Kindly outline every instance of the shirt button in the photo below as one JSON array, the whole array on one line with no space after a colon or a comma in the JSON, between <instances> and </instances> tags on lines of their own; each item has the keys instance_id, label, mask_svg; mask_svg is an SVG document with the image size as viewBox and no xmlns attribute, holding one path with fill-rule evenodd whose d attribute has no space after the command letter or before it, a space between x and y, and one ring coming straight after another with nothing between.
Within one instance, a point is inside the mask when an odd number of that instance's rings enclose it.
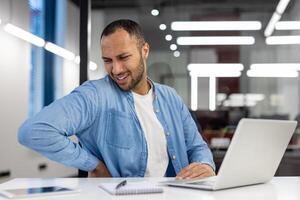
<instances>
[{"instance_id":1,"label":"shirt button","mask_svg":"<svg viewBox=\"0 0 300 200\"><path fill-rule=\"evenodd\" d=\"M166 135L169 136L170 134L170 132L167 132Z\"/></svg>"},{"instance_id":2,"label":"shirt button","mask_svg":"<svg viewBox=\"0 0 300 200\"><path fill-rule=\"evenodd\" d=\"M156 109L155 112L158 113L159 111L159 109Z\"/></svg>"},{"instance_id":3,"label":"shirt button","mask_svg":"<svg viewBox=\"0 0 300 200\"><path fill-rule=\"evenodd\" d=\"M175 154L174 156L173 154L172 159L175 160L176 158Z\"/></svg>"}]
</instances>

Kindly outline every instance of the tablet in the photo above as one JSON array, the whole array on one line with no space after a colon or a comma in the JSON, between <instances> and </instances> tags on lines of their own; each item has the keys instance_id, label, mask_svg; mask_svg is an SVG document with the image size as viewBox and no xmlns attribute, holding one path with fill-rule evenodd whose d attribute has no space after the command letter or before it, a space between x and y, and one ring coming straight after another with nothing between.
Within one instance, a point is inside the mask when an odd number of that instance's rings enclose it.
<instances>
[{"instance_id":1,"label":"tablet","mask_svg":"<svg viewBox=\"0 0 300 200\"><path fill-rule=\"evenodd\" d=\"M38 187L28 188L10 189L0 190L0 195L10 199L21 198L25 198L39 196L57 195L70 194L75 194L79 192L79 189L68 188L64 187L54 186L48 186L44 187Z\"/></svg>"}]
</instances>

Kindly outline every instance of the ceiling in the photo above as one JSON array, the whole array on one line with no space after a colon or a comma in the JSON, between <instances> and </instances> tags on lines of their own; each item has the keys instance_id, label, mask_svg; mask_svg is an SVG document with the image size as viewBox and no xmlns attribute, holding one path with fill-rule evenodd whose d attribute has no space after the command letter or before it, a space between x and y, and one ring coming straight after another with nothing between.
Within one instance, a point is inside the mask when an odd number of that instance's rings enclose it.
<instances>
[{"instance_id":1,"label":"ceiling","mask_svg":"<svg viewBox=\"0 0 300 200\"><path fill-rule=\"evenodd\" d=\"M243 11L255 10L258 11L263 10L268 11L266 10L272 11L274 10L279 0L220 0L91 0L92 8L93 9L116 8L131 8L152 7L156 6L161 8L171 6L201 6L202 8L218 10L228 8L239 9ZM80 0L70 0L79 6Z\"/></svg>"},{"instance_id":2,"label":"ceiling","mask_svg":"<svg viewBox=\"0 0 300 200\"><path fill-rule=\"evenodd\" d=\"M93 10L100 9L104 10L113 17L116 17L116 13L122 10L135 9L139 15L139 20L143 29L147 39L151 42L153 49L168 49L170 44L163 40L166 33L158 30L158 24L163 23L170 24L171 21L180 20L239 20L240 13L253 13L254 19L257 12L264 13L266 14L263 23L263 30L275 10L279 0L91 0L91 5ZM158 8L161 13L158 18L151 16L150 11L153 8ZM79 6L81 0L70 0L78 6ZM217 35L221 33L212 33L208 32L207 34ZM293 2L292 0L287 9L292 6ZM108 11L111 9L116 11L114 12ZM188 32L179 34L189 34ZM228 34L223 32L220 34ZM171 34L177 34L176 32Z\"/></svg>"}]
</instances>

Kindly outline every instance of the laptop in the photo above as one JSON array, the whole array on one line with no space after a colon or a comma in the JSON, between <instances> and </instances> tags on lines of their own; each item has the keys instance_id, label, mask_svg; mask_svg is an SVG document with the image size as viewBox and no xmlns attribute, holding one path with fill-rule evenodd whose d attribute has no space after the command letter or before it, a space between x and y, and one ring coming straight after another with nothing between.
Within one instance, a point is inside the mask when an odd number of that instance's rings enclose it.
<instances>
[{"instance_id":1,"label":"laptop","mask_svg":"<svg viewBox=\"0 0 300 200\"><path fill-rule=\"evenodd\" d=\"M238 125L222 163L217 176L210 177L202 179L177 180L162 182L167 185L174 186L210 190L216 190L263 183L270 181L275 174L281 160L292 136L295 130L297 123L296 121L280 120L252 119L247 119L245 118L240 120Z\"/></svg>"}]
</instances>

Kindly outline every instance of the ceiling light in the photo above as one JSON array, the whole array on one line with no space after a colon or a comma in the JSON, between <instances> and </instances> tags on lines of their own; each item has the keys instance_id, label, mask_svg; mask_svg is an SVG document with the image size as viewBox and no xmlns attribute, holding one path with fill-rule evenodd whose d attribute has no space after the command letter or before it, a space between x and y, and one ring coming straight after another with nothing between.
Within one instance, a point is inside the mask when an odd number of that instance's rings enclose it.
<instances>
[{"instance_id":1,"label":"ceiling light","mask_svg":"<svg viewBox=\"0 0 300 200\"><path fill-rule=\"evenodd\" d=\"M220 63L216 64L212 63L202 63L200 64L189 64L186 68L190 71L191 81L191 108L192 110L196 110L198 106L197 104L198 102L198 83L197 78L200 77L209 77L209 110L213 112L216 108L216 78L219 77L239 77L241 76L241 72L244 68L242 64L238 63Z\"/></svg>"},{"instance_id":2,"label":"ceiling light","mask_svg":"<svg viewBox=\"0 0 300 200\"><path fill-rule=\"evenodd\" d=\"M61 47L50 42L46 42L45 47L46 50L51 52L68 60L74 60L75 58L75 54L70 51L67 50Z\"/></svg>"},{"instance_id":3,"label":"ceiling light","mask_svg":"<svg viewBox=\"0 0 300 200\"><path fill-rule=\"evenodd\" d=\"M241 76L241 72L239 71L233 71L221 70L219 71L202 71L204 72L200 71L190 72L191 77L192 76L201 77L239 77Z\"/></svg>"},{"instance_id":4,"label":"ceiling light","mask_svg":"<svg viewBox=\"0 0 300 200\"><path fill-rule=\"evenodd\" d=\"M175 50L177 49L177 45L175 44L171 44L170 47L170 49L174 51Z\"/></svg>"},{"instance_id":5,"label":"ceiling light","mask_svg":"<svg viewBox=\"0 0 300 200\"><path fill-rule=\"evenodd\" d=\"M278 30L300 30L300 21L280 21L275 24L275 29Z\"/></svg>"},{"instance_id":6,"label":"ceiling light","mask_svg":"<svg viewBox=\"0 0 300 200\"><path fill-rule=\"evenodd\" d=\"M164 24L160 24L159 26L160 30L166 30L167 26Z\"/></svg>"},{"instance_id":7,"label":"ceiling light","mask_svg":"<svg viewBox=\"0 0 300 200\"><path fill-rule=\"evenodd\" d=\"M173 57L179 57L180 56L180 52L178 51L174 51L173 55L175 56Z\"/></svg>"},{"instance_id":8,"label":"ceiling light","mask_svg":"<svg viewBox=\"0 0 300 200\"><path fill-rule=\"evenodd\" d=\"M94 62L90 61L89 64L89 68L92 72L93 71L97 70L97 64Z\"/></svg>"},{"instance_id":9,"label":"ceiling light","mask_svg":"<svg viewBox=\"0 0 300 200\"><path fill-rule=\"evenodd\" d=\"M290 1L291 0L280 0L276 8L276 12L277 12L282 15L284 12L287 6Z\"/></svg>"},{"instance_id":10,"label":"ceiling light","mask_svg":"<svg viewBox=\"0 0 300 200\"><path fill-rule=\"evenodd\" d=\"M2 21L0 18L0 23L1 25Z\"/></svg>"},{"instance_id":11,"label":"ceiling light","mask_svg":"<svg viewBox=\"0 0 300 200\"><path fill-rule=\"evenodd\" d=\"M13 35L30 43L37 46L42 47L44 46L45 42L43 39L20 28L9 23L4 26L4 30L9 33Z\"/></svg>"},{"instance_id":12,"label":"ceiling light","mask_svg":"<svg viewBox=\"0 0 300 200\"><path fill-rule=\"evenodd\" d=\"M260 30L262 26L260 21L176 21L171 23L171 29L175 31L220 31L239 30Z\"/></svg>"},{"instance_id":13,"label":"ceiling light","mask_svg":"<svg viewBox=\"0 0 300 200\"><path fill-rule=\"evenodd\" d=\"M244 68L243 64L237 63L198 63L200 64L196 63L198 64L189 64L187 67L188 70L191 71L196 71L203 72L210 71L222 71L220 70L229 71L242 71Z\"/></svg>"},{"instance_id":14,"label":"ceiling light","mask_svg":"<svg viewBox=\"0 0 300 200\"><path fill-rule=\"evenodd\" d=\"M271 70L283 70L300 71L300 63L264 63L260 64L252 64L250 67L251 70Z\"/></svg>"},{"instance_id":15,"label":"ceiling light","mask_svg":"<svg viewBox=\"0 0 300 200\"><path fill-rule=\"evenodd\" d=\"M280 0L276 8L276 10L273 14L264 32L264 34L266 37L271 36L274 30L276 24L280 19L286 8L290 0Z\"/></svg>"},{"instance_id":16,"label":"ceiling light","mask_svg":"<svg viewBox=\"0 0 300 200\"><path fill-rule=\"evenodd\" d=\"M167 41L171 41L172 39L172 35L169 34L165 36L165 38Z\"/></svg>"},{"instance_id":17,"label":"ceiling light","mask_svg":"<svg viewBox=\"0 0 300 200\"><path fill-rule=\"evenodd\" d=\"M177 44L180 45L251 45L255 43L255 38L251 36L195 36L193 37L178 37L177 40Z\"/></svg>"},{"instance_id":18,"label":"ceiling light","mask_svg":"<svg viewBox=\"0 0 300 200\"><path fill-rule=\"evenodd\" d=\"M231 95L230 93L229 99L233 99L240 100L245 99L251 101L262 101L265 97L266 96L262 94L246 93L248 94L233 93Z\"/></svg>"},{"instance_id":19,"label":"ceiling light","mask_svg":"<svg viewBox=\"0 0 300 200\"><path fill-rule=\"evenodd\" d=\"M199 64L189 64L187 67L187 68L190 72L191 77L192 76L203 77L239 77L241 76L241 72L244 68L244 66L242 64L238 63L218 63L216 64L212 63L208 63L204 64L203 63Z\"/></svg>"},{"instance_id":20,"label":"ceiling light","mask_svg":"<svg viewBox=\"0 0 300 200\"><path fill-rule=\"evenodd\" d=\"M159 14L159 10L155 9L153 9L152 8L151 13L153 16L158 16Z\"/></svg>"},{"instance_id":21,"label":"ceiling light","mask_svg":"<svg viewBox=\"0 0 300 200\"><path fill-rule=\"evenodd\" d=\"M227 106L234 107L239 107L246 106L250 107L251 106L255 106L258 102L263 100L265 99L265 95L263 94L245 93L247 94L234 93L230 94L227 98L227 95L223 93L218 93L217 96L217 101L219 106L222 106L220 105L227 107Z\"/></svg>"},{"instance_id":22,"label":"ceiling light","mask_svg":"<svg viewBox=\"0 0 300 200\"><path fill-rule=\"evenodd\" d=\"M295 35L293 36L271 36L266 38L266 44L271 45L277 45L294 44L300 44L300 35L295 36Z\"/></svg>"},{"instance_id":23,"label":"ceiling light","mask_svg":"<svg viewBox=\"0 0 300 200\"><path fill-rule=\"evenodd\" d=\"M267 37L271 35L272 35L273 32L275 27L275 24L280 20L281 16L282 15L280 15L276 12L274 12L264 32L264 35Z\"/></svg>"},{"instance_id":24,"label":"ceiling light","mask_svg":"<svg viewBox=\"0 0 300 200\"><path fill-rule=\"evenodd\" d=\"M298 77L298 73L297 71L287 70L271 70L273 71L267 70L252 70L252 69L247 71L247 76L250 77L268 77L281 78L285 77L286 78L291 78Z\"/></svg>"}]
</instances>

